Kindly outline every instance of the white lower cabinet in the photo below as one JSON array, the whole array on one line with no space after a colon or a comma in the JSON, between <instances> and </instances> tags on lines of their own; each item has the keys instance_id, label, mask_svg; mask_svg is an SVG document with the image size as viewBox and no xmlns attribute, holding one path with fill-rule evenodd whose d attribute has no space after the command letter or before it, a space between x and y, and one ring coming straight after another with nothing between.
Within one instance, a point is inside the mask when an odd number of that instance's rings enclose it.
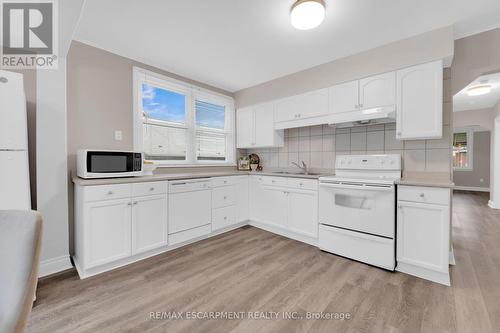
<instances>
[{"instance_id":1,"label":"white lower cabinet","mask_svg":"<svg viewBox=\"0 0 500 333\"><path fill-rule=\"evenodd\" d=\"M148 196L133 199L132 206L132 254L135 254L150 250L167 244L167 225L166 221L167 217L166 204L167 204L165 195L156 195L152 196Z\"/></svg>"},{"instance_id":2,"label":"white lower cabinet","mask_svg":"<svg viewBox=\"0 0 500 333\"><path fill-rule=\"evenodd\" d=\"M212 194L212 231L216 231L232 227L236 224L248 220L249 209L248 194L249 196L248 176L234 176L230 177L216 177L211 180Z\"/></svg>"},{"instance_id":3,"label":"white lower cabinet","mask_svg":"<svg viewBox=\"0 0 500 333\"><path fill-rule=\"evenodd\" d=\"M90 268L124 258L131 254L131 200L128 198L101 202L100 201L88 203L85 208L85 227L84 242L86 243L85 250L86 250L84 263L85 267Z\"/></svg>"},{"instance_id":4,"label":"white lower cabinet","mask_svg":"<svg viewBox=\"0 0 500 333\"><path fill-rule=\"evenodd\" d=\"M318 218L318 196L316 191L312 191L288 190L288 227L291 231L306 235L310 237L317 238L318 234L318 226L317 222Z\"/></svg>"},{"instance_id":5,"label":"white lower cabinet","mask_svg":"<svg viewBox=\"0 0 500 333\"><path fill-rule=\"evenodd\" d=\"M314 244L317 242L318 226L318 189L317 180L266 176L252 176L250 180L250 210L251 214L250 219L253 224L266 228L271 231L299 240Z\"/></svg>"},{"instance_id":6,"label":"white lower cabinet","mask_svg":"<svg viewBox=\"0 0 500 333\"><path fill-rule=\"evenodd\" d=\"M85 278L123 265L157 253L157 249L161 249L167 245L167 205L166 182L150 182L138 184L127 184L84 186L75 185L75 251L74 260L80 277Z\"/></svg>"},{"instance_id":7,"label":"white lower cabinet","mask_svg":"<svg viewBox=\"0 0 500 333\"><path fill-rule=\"evenodd\" d=\"M398 194L397 237L397 266L396 270L446 285L450 285L449 270L450 230L450 204L451 194L448 188L428 188L422 187L400 186Z\"/></svg>"}]
</instances>

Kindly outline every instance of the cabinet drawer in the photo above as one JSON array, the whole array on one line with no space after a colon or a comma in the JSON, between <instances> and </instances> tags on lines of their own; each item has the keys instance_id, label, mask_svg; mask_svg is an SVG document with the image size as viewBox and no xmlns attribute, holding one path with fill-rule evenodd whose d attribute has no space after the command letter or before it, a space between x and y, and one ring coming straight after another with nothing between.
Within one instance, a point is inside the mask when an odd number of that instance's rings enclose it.
<instances>
[{"instance_id":1,"label":"cabinet drawer","mask_svg":"<svg viewBox=\"0 0 500 333\"><path fill-rule=\"evenodd\" d=\"M399 186L398 191L398 200L405 201L434 204L445 205L450 205L450 190L447 188L427 187L409 186Z\"/></svg>"},{"instance_id":2,"label":"cabinet drawer","mask_svg":"<svg viewBox=\"0 0 500 333\"><path fill-rule=\"evenodd\" d=\"M262 179L261 183L262 185L273 186L287 186L287 178L285 177L279 177L267 176L263 176Z\"/></svg>"},{"instance_id":3,"label":"cabinet drawer","mask_svg":"<svg viewBox=\"0 0 500 333\"><path fill-rule=\"evenodd\" d=\"M288 178L287 181L288 186L293 188L311 190L317 190L318 188L318 181L313 179L293 178Z\"/></svg>"},{"instance_id":4,"label":"cabinet drawer","mask_svg":"<svg viewBox=\"0 0 500 333\"><path fill-rule=\"evenodd\" d=\"M215 177L211 179L211 186L214 187L226 186L235 184L237 180L236 177Z\"/></svg>"},{"instance_id":5,"label":"cabinet drawer","mask_svg":"<svg viewBox=\"0 0 500 333\"><path fill-rule=\"evenodd\" d=\"M132 184L132 196L142 196L149 195L162 194L166 193L166 183L164 182L146 182L142 183L136 183Z\"/></svg>"},{"instance_id":6,"label":"cabinet drawer","mask_svg":"<svg viewBox=\"0 0 500 333\"><path fill-rule=\"evenodd\" d=\"M105 185L89 186L85 187L85 201L93 201L108 200L115 199L126 198L131 196L131 184L116 184L114 185Z\"/></svg>"},{"instance_id":7,"label":"cabinet drawer","mask_svg":"<svg viewBox=\"0 0 500 333\"><path fill-rule=\"evenodd\" d=\"M212 207L215 208L223 207L231 205L234 205L236 201L236 191L235 186L225 186L221 187L213 188L212 193Z\"/></svg>"},{"instance_id":8,"label":"cabinet drawer","mask_svg":"<svg viewBox=\"0 0 500 333\"><path fill-rule=\"evenodd\" d=\"M212 230L215 230L227 227L234 224L235 222L235 206L229 206L227 207L220 208L216 209L213 209L212 214Z\"/></svg>"}]
</instances>

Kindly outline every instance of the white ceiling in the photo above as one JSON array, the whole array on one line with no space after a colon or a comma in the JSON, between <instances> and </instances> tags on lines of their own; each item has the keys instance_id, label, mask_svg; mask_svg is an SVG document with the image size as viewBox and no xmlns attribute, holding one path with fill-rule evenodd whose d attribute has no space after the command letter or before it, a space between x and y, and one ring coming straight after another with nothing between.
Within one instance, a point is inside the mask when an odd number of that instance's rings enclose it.
<instances>
[{"instance_id":1,"label":"white ceiling","mask_svg":"<svg viewBox=\"0 0 500 333\"><path fill-rule=\"evenodd\" d=\"M79 41L230 91L235 91L385 44L438 28L454 24L457 38L500 26L500 0L326 0L327 10L325 21L318 28L307 31L296 30L289 24L289 10L295 0L91 0L87 0L75 37Z\"/></svg>"},{"instance_id":2,"label":"white ceiling","mask_svg":"<svg viewBox=\"0 0 500 333\"><path fill-rule=\"evenodd\" d=\"M479 77L459 92L453 97L453 111L458 112L463 111L484 109L491 108L500 100L500 73L494 73L496 74L483 75ZM477 96L468 96L467 91L471 87L476 86L481 84L487 84L492 86L492 91L488 94Z\"/></svg>"}]
</instances>

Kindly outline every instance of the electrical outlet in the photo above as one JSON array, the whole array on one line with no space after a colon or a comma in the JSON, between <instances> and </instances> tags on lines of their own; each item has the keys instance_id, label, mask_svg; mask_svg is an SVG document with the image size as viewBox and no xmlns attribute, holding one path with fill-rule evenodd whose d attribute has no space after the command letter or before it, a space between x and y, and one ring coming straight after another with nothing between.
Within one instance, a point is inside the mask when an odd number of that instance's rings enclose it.
<instances>
[{"instance_id":1,"label":"electrical outlet","mask_svg":"<svg viewBox=\"0 0 500 333\"><path fill-rule=\"evenodd\" d=\"M122 139L122 131L120 130L115 130L114 135L116 141L121 141Z\"/></svg>"},{"instance_id":2,"label":"electrical outlet","mask_svg":"<svg viewBox=\"0 0 500 333\"><path fill-rule=\"evenodd\" d=\"M485 181L484 180L483 178L479 178L481 179L479 180L481 183Z\"/></svg>"}]
</instances>

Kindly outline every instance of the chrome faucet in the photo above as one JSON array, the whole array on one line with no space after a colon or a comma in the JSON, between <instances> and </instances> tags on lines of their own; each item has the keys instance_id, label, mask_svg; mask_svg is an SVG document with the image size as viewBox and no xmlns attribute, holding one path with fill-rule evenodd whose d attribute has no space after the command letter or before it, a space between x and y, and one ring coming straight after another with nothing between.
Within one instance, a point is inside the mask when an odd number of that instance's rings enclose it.
<instances>
[{"instance_id":1,"label":"chrome faucet","mask_svg":"<svg viewBox=\"0 0 500 333\"><path fill-rule=\"evenodd\" d=\"M308 168L305 162L303 161L301 161L302 166L295 162L292 162L292 164L301 169L302 171L303 169L303 173L307 175L308 173Z\"/></svg>"}]
</instances>

